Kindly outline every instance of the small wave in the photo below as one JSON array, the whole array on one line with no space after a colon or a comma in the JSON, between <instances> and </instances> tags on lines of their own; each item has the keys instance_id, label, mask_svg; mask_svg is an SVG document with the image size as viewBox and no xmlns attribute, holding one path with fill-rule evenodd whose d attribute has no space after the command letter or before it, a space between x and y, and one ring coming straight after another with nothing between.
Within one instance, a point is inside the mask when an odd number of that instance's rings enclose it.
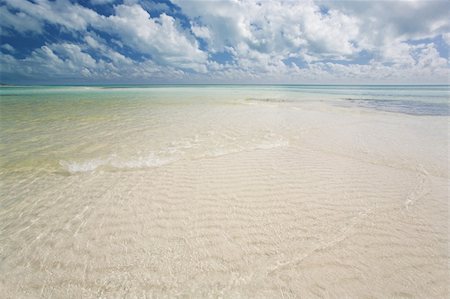
<instances>
[{"instance_id":1,"label":"small wave","mask_svg":"<svg viewBox=\"0 0 450 299\"><path fill-rule=\"evenodd\" d=\"M175 158L166 158L160 157L154 154L150 154L146 156L139 156L128 160L122 159L114 155L107 158L92 159L90 160L78 162L74 161L67 161L61 160L60 165L67 171L72 174L79 173L87 172L91 172L100 169L135 169L157 167L170 163L176 160Z\"/></svg>"},{"instance_id":2,"label":"small wave","mask_svg":"<svg viewBox=\"0 0 450 299\"><path fill-rule=\"evenodd\" d=\"M94 171L95 170L101 166L107 164L107 161L99 159L94 159L87 161L83 162L79 162L67 161L61 160L59 163L64 169L71 173L86 172Z\"/></svg>"},{"instance_id":3,"label":"small wave","mask_svg":"<svg viewBox=\"0 0 450 299\"><path fill-rule=\"evenodd\" d=\"M289 141L281 137L271 133L258 140L252 140L250 143L245 141L239 144L230 144L227 142L221 142L213 146L201 145L198 142L200 137L196 136L191 140L183 140L171 142L163 149L159 151L154 151L144 155L137 154L127 157L122 157L116 154L108 156L78 161L59 160L59 164L64 170L71 174L90 172L101 170L109 171L120 170L128 170L158 167L183 159L200 159L210 157L218 157L231 154L248 151L273 149L274 148L289 146ZM225 135L225 139L235 141L234 137Z\"/></svg>"}]
</instances>

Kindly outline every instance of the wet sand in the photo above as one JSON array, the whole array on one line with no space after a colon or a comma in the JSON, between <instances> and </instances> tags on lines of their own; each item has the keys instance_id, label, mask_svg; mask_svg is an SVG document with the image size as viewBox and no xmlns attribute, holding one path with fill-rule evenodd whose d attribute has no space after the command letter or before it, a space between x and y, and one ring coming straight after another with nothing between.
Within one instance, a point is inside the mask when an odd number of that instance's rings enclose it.
<instances>
[{"instance_id":1,"label":"wet sand","mask_svg":"<svg viewBox=\"0 0 450 299\"><path fill-rule=\"evenodd\" d=\"M385 112L358 107L348 108L319 103L294 104L281 102L243 101L217 107L206 107L197 114L189 116L188 110L177 116L191 126L184 128L174 119L163 128L155 128L156 135L137 130L130 138L151 143L150 136L161 139L168 136L179 141L171 151L171 160L159 152L158 164L136 159L127 162L120 156L101 160L65 159L44 169L30 170L29 163L15 170L3 169L1 182L0 237L0 293L2 298L94 298L142 297L171 298L447 298L449 281L448 148L448 117L422 116Z\"/></svg>"}]
</instances>

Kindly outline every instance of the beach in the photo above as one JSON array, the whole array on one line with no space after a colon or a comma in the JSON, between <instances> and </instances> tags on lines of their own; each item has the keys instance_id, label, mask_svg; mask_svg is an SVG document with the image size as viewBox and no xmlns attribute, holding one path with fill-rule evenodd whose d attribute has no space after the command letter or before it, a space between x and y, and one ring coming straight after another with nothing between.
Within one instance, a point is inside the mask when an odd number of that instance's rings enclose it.
<instances>
[{"instance_id":1,"label":"beach","mask_svg":"<svg viewBox=\"0 0 450 299\"><path fill-rule=\"evenodd\" d=\"M449 298L449 170L449 100L448 86L188 85L157 85L153 86L94 86L0 87L0 297L5 298L146 298Z\"/></svg>"}]
</instances>

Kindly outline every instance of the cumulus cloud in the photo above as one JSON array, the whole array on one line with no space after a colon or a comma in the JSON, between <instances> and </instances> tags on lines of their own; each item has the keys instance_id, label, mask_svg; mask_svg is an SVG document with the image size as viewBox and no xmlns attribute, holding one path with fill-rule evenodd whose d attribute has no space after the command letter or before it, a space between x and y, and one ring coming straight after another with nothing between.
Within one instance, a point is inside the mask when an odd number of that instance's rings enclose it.
<instances>
[{"instance_id":1,"label":"cumulus cloud","mask_svg":"<svg viewBox=\"0 0 450 299\"><path fill-rule=\"evenodd\" d=\"M180 82L316 83L320 82L341 83L381 83L448 82L449 70L448 52L450 25L448 18L449 1L441 1L303 1L192 1L174 0L170 3L159 3L151 1L127 0L116 3L112 0L91 0L91 8L66 0L5 0L0 3L1 35L9 39L2 45L1 68L2 79L26 78L31 81L35 78L53 80L60 78L71 80L87 78L100 81L138 80ZM41 39L42 43L29 49L24 49L28 39ZM103 10L97 7L108 7L107 14Z\"/></svg>"},{"instance_id":2,"label":"cumulus cloud","mask_svg":"<svg viewBox=\"0 0 450 299\"><path fill-rule=\"evenodd\" d=\"M11 45L6 43L6 44L1 45L0 48L5 50L6 51L10 53L15 53L16 51Z\"/></svg>"},{"instance_id":3,"label":"cumulus cloud","mask_svg":"<svg viewBox=\"0 0 450 299\"><path fill-rule=\"evenodd\" d=\"M322 1L321 3L331 8L338 9L347 14L355 15L366 21L361 26L363 32L367 34L365 37L373 42L382 42L385 37L392 38L398 37L404 39L417 39L434 36L443 32L448 32L450 29L450 23L448 20L448 11L450 7L448 1L436 0L422 1L424 0L407 0L405 1ZM368 35L369 31L373 34Z\"/></svg>"},{"instance_id":4,"label":"cumulus cloud","mask_svg":"<svg viewBox=\"0 0 450 299\"><path fill-rule=\"evenodd\" d=\"M88 30L88 27L105 32L118 37L123 43L144 54L148 54L155 62L165 65L172 65L201 72L206 70L203 64L207 61L207 54L198 49L197 41L192 35L191 39L188 32L178 27L174 18L165 14L161 15L157 18L152 18L149 13L139 5L133 3L114 6L115 14L108 17L103 16L92 10L64 0L58 0L54 2L43 0L34 3L23 0L6 0L7 6L22 12L36 23L25 26L16 24L20 21L5 22L21 33L32 29L40 31L44 23L57 24L68 30L80 32ZM12 14L7 8L1 7L5 14ZM14 19L15 15L8 18Z\"/></svg>"},{"instance_id":5,"label":"cumulus cloud","mask_svg":"<svg viewBox=\"0 0 450 299\"><path fill-rule=\"evenodd\" d=\"M443 34L442 35L443 39L449 47L450 45L450 33L445 33Z\"/></svg>"},{"instance_id":6,"label":"cumulus cloud","mask_svg":"<svg viewBox=\"0 0 450 299\"><path fill-rule=\"evenodd\" d=\"M5 30L13 30L21 34L33 32L36 33L42 33L42 29L43 25L40 21L31 17L26 13L21 11L17 12L12 12L5 7L3 5L0 9L0 15L2 27L2 34L6 34Z\"/></svg>"},{"instance_id":7,"label":"cumulus cloud","mask_svg":"<svg viewBox=\"0 0 450 299\"><path fill-rule=\"evenodd\" d=\"M347 82L356 79L368 82L376 82L388 78L402 82L409 79L419 81L428 80L430 76L444 82L448 75L448 65L445 58L440 57L434 45L430 45L436 55L430 58L434 63L424 64L422 60L418 61L417 49L421 46L413 46L408 41L434 37L447 31L450 23L447 19L448 3L437 1L430 3L424 1L394 2L331 2L319 1L286 2L228 1L202 3L202 5L192 1L175 0L185 14L196 21L192 26L193 33L207 42L209 52L229 52L236 62L230 67L241 71L253 78L262 73L262 77L282 78L284 74L289 74L288 78L299 76L297 80L313 79L335 81L340 78L346 78ZM373 58L362 65L358 60L360 53L369 53ZM417 21L412 21L410 16L416 16ZM229 67L220 70L231 72Z\"/></svg>"},{"instance_id":8,"label":"cumulus cloud","mask_svg":"<svg viewBox=\"0 0 450 299\"><path fill-rule=\"evenodd\" d=\"M102 5L106 4L113 3L116 1L114 0L90 0L90 2L94 5Z\"/></svg>"},{"instance_id":9,"label":"cumulus cloud","mask_svg":"<svg viewBox=\"0 0 450 299\"><path fill-rule=\"evenodd\" d=\"M80 5L71 3L67 0L47 1L49 0L40 0L33 2L25 0L4 0L6 7L18 11L17 15L24 14L29 21L33 20L36 24L40 24L36 27L42 28L44 23L49 23L59 25L69 30L85 30L90 23L100 16L97 13ZM23 32L20 29L16 31Z\"/></svg>"},{"instance_id":10,"label":"cumulus cloud","mask_svg":"<svg viewBox=\"0 0 450 299\"><path fill-rule=\"evenodd\" d=\"M211 35L209 30L208 27L202 26L198 26L194 24L191 24L191 29L195 36L202 39L209 40L211 39Z\"/></svg>"},{"instance_id":11,"label":"cumulus cloud","mask_svg":"<svg viewBox=\"0 0 450 299\"><path fill-rule=\"evenodd\" d=\"M358 50L354 45L354 41L358 33L358 20L351 16L346 15L334 9L326 14L322 13L319 7L313 1L297 2L275 2L237 1L206 2L201 5L194 1L180 1L175 1L190 18L198 21L193 28L194 33L200 37L206 37L211 51L219 52L238 48L243 42L252 50L264 53L286 56L302 50L321 57L341 58L354 53Z\"/></svg>"},{"instance_id":12,"label":"cumulus cloud","mask_svg":"<svg viewBox=\"0 0 450 299\"><path fill-rule=\"evenodd\" d=\"M88 43L84 44L56 43L43 46L35 50L27 57L23 59L18 59L8 54L0 56L0 63L5 67L2 71L3 75L14 77L18 76L27 80L42 82L42 78L46 78L56 82L63 82L68 79L78 82L91 82L95 80L102 82L112 81L119 82L126 80L126 82L142 82L143 79L163 79L170 75L172 78L179 79L183 76L184 72L171 67L157 65L151 61L140 62L136 62L110 49L105 48L100 44L94 43L94 47L98 47L104 51L103 56L105 58L96 59L89 54L88 50L92 49ZM90 38L86 38L92 42Z\"/></svg>"},{"instance_id":13,"label":"cumulus cloud","mask_svg":"<svg viewBox=\"0 0 450 299\"><path fill-rule=\"evenodd\" d=\"M115 7L116 14L108 17L99 19L93 26L118 37L125 43L141 53L151 55L154 60L161 63L194 70L200 72L205 71L203 63L205 63L208 55L199 49L197 42L193 37L189 38L188 33L179 28L176 23L174 18L163 13L157 18L152 18L149 13L140 6L136 4L130 5L120 5Z\"/></svg>"}]
</instances>

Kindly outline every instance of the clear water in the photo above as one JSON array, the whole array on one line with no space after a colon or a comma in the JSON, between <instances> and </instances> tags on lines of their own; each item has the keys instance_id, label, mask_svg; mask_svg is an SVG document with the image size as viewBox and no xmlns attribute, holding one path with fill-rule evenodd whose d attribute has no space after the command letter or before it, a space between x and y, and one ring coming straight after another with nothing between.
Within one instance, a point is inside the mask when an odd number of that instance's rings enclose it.
<instances>
[{"instance_id":1,"label":"clear water","mask_svg":"<svg viewBox=\"0 0 450 299\"><path fill-rule=\"evenodd\" d=\"M275 144L288 142L279 136L269 140L255 126L253 131L237 133L229 138L217 136L206 136L213 131L205 128L206 123L213 129L218 125L214 123L214 113L226 113L243 121L249 111L248 104L300 105L307 103L326 103L337 106L370 109L414 115L449 116L449 86L347 86L269 85L257 86L215 85L175 86L157 85L153 86L56 86L4 87L0 88L1 133L0 163L2 173L33 170L70 173L96 170L100 168L126 169L156 166L183 158L192 158L257 146L261 144Z\"/></svg>"},{"instance_id":2,"label":"clear water","mask_svg":"<svg viewBox=\"0 0 450 299\"><path fill-rule=\"evenodd\" d=\"M449 97L448 86L321 86L285 85L243 86L239 85L161 86L94 86L0 87L0 298L121 298L125 297L250 298L320 297L353 298L448 298L448 153Z\"/></svg>"}]
</instances>

